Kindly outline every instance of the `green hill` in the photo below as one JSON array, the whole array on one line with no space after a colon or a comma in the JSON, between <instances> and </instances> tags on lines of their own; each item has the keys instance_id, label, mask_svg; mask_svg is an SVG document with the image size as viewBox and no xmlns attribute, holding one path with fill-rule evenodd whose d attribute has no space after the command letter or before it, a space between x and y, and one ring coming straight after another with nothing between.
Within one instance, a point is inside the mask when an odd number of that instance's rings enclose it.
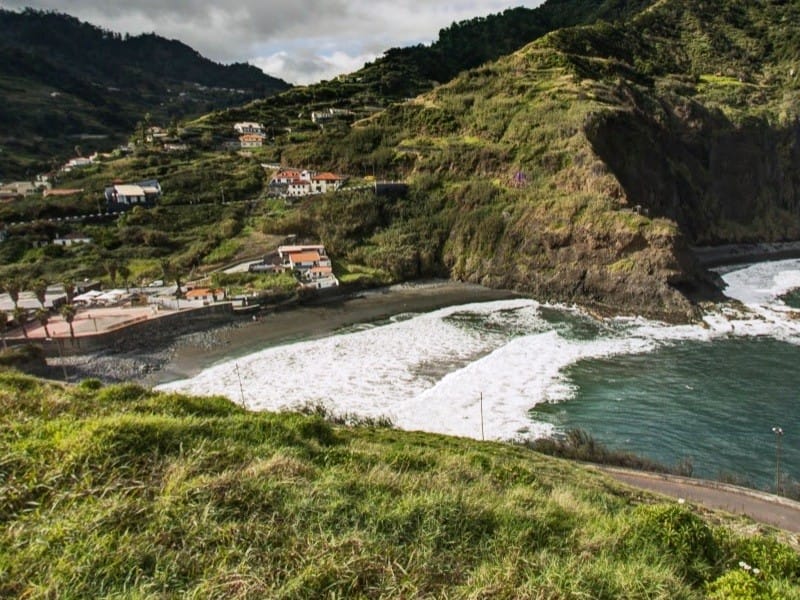
<instances>
[{"instance_id":1,"label":"green hill","mask_svg":"<svg viewBox=\"0 0 800 600\"><path fill-rule=\"evenodd\" d=\"M537 297L593 305L602 310L632 312L666 318L686 318L695 310L689 300L717 297L713 280L698 269L687 245L800 239L799 153L800 115L800 40L791 24L798 20L797 2L711 3L689 0L663 0L626 21L556 30L513 54L464 73L412 101L397 104L341 133L331 131L284 150L284 161L295 164L326 164L347 172L369 172L412 181L412 200L371 235L360 229L350 257L412 277L442 266L456 278L531 292ZM332 238L329 223L320 222L318 229Z\"/></svg>"},{"instance_id":2,"label":"green hill","mask_svg":"<svg viewBox=\"0 0 800 600\"><path fill-rule=\"evenodd\" d=\"M227 199L254 201L248 211L235 211L231 230L320 238L337 258L340 274L368 273L381 283L439 275L522 291L544 300L578 303L608 313L633 313L671 320L695 318L698 301L722 298L715 278L697 265L690 245L800 240L800 64L800 40L792 25L800 15L797 2L702 2L694 0L662 0L658 2L549 1L537 10L520 9L451 26L432 45L392 51L353 75L292 90L242 106L214 112L191 121L180 131L193 149L178 157L143 149L134 157L111 161L69 177L64 185L86 189L83 207L95 205L104 185L116 178L160 178L166 191L160 211L132 216L119 226L90 232L102 247L99 254L129 261L141 255L151 261L174 253L186 272L223 253L220 232L194 215L223 214L223 207L178 213L170 206ZM410 192L402 198L374 197L367 192L332 195L291 206L265 199L267 176L260 164L275 163L349 174L357 184L373 178L407 180ZM268 130L268 145L247 156L219 152L235 121L259 120ZM10 223L42 215L68 215L64 202L7 205L0 209L0 218ZM32 256L23 232L1 251L8 263L21 261L46 270L57 263ZM542 37L491 63L492 45L508 29L508 47L548 30ZM436 65L455 78L437 86L431 78ZM383 76L401 72L401 87L388 91ZM313 112L341 108L334 118L314 123ZM59 265L60 272L79 272L72 255ZM83 261L80 276L98 276L88 272L95 263ZM552 29L600 18L595 24ZM428 89L411 100L405 95Z\"/></svg>"},{"instance_id":3,"label":"green hill","mask_svg":"<svg viewBox=\"0 0 800 600\"><path fill-rule=\"evenodd\" d=\"M800 556L770 533L755 534L747 521L698 511L684 504L666 503L622 487L595 472L515 446L399 431L368 425L353 427L332 424L315 415L249 413L220 398L202 399L153 393L134 386L98 387L90 381L68 388L8 372L0 377L0 597L271 598L701 598L799 598Z\"/></svg>"},{"instance_id":4,"label":"green hill","mask_svg":"<svg viewBox=\"0 0 800 600\"><path fill-rule=\"evenodd\" d=\"M429 91L442 83L446 83L462 72L506 55L558 28L605 20L612 21L627 17L652 4L652 0L550 0L534 9L522 7L508 9L503 12L454 23L440 31L436 40L432 44L388 49L382 56L355 72L332 80L295 88L278 96L206 115L193 124L223 135L233 122L246 118L255 119L268 125L273 133L289 128L296 131L315 131L309 119L312 112L334 108L351 110L357 118L367 116L392 104ZM329 128L348 124L353 119L343 119L328 125Z\"/></svg>"},{"instance_id":5,"label":"green hill","mask_svg":"<svg viewBox=\"0 0 800 600\"><path fill-rule=\"evenodd\" d=\"M212 62L180 42L153 35L125 36L101 29L65 14L27 9L19 13L0 9L0 94L3 100L0 110L0 178L6 180L51 167L51 158L63 159L79 144L84 151L98 145L97 137L106 137L99 145L108 148L128 137L136 124L149 112L153 123L166 126L172 121L273 94L289 87L285 82L266 75L253 66L242 64L225 66Z\"/></svg>"}]
</instances>

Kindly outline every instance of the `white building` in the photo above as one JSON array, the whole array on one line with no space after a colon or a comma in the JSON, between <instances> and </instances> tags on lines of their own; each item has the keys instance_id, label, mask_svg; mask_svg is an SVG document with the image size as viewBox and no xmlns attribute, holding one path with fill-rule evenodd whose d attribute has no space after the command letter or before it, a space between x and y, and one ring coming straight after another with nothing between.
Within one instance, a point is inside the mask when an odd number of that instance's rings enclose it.
<instances>
[{"instance_id":1,"label":"white building","mask_svg":"<svg viewBox=\"0 0 800 600\"><path fill-rule=\"evenodd\" d=\"M264 135L263 127L261 124L253 122L240 122L234 124L234 130L241 135L248 134L253 134Z\"/></svg>"}]
</instances>

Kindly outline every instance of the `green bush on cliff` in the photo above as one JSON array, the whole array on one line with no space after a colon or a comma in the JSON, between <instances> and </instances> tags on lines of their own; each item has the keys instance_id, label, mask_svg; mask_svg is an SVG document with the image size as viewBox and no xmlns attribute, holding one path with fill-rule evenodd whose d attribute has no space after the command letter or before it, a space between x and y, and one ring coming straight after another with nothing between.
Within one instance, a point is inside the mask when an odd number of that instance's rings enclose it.
<instances>
[{"instance_id":1,"label":"green bush on cliff","mask_svg":"<svg viewBox=\"0 0 800 600\"><path fill-rule=\"evenodd\" d=\"M517 446L398 431L381 426L347 427L330 423L319 415L250 413L223 398L198 398L153 392L137 386L56 385L13 373L0 374L0 596L7 597L386 597L518 598L522 597L675 598L723 597L727 591L742 589L740 560L749 555L761 565L759 585L786 598L798 598L797 554L770 536L744 534L744 522L715 516L712 523L685 506L649 503L652 499L619 486L597 473Z\"/></svg>"}]
</instances>

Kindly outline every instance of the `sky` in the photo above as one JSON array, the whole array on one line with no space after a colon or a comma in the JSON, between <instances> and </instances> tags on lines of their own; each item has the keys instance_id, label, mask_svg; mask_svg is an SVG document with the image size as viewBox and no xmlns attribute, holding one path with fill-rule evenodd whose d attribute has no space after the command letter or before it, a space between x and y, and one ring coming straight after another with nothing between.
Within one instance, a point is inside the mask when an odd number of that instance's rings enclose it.
<instances>
[{"instance_id":1,"label":"sky","mask_svg":"<svg viewBox=\"0 0 800 600\"><path fill-rule=\"evenodd\" d=\"M439 30L454 22L499 12L515 6L536 7L544 0L43 0L0 0L1 8L17 10L27 7L64 12L103 28L121 33L153 33L184 42L212 60L223 63L246 62L261 68L267 74L281 78L292 84L308 84L357 70L390 48L432 42L437 38Z\"/></svg>"}]
</instances>

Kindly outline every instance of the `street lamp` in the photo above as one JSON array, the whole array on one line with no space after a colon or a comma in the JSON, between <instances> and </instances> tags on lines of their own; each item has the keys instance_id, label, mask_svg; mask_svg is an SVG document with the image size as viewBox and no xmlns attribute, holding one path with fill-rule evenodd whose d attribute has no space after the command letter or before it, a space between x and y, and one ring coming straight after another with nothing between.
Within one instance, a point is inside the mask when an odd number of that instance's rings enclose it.
<instances>
[{"instance_id":1,"label":"street lamp","mask_svg":"<svg viewBox=\"0 0 800 600\"><path fill-rule=\"evenodd\" d=\"M780 494L780 483L781 479L780 474L781 442L784 432L781 427L776 426L771 428L776 437L776 482L775 484L776 494Z\"/></svg>"}]
</instances>

